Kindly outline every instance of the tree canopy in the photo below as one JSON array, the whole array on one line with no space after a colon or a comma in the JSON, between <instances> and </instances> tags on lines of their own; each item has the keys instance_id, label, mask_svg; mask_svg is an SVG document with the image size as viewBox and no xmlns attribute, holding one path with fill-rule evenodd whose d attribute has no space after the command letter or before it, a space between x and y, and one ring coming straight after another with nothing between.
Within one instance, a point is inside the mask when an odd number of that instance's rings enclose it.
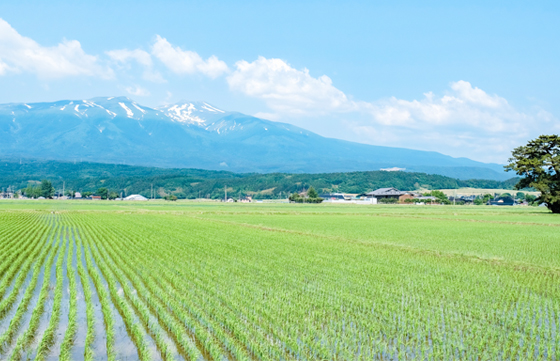
<instances>
[{"instance_id":1,"label":"tree canopy","mask_svg":"<svg viewBox=\"0 0 560 361\"><path fill-rule=\"evenodd\" d=\"M505 166L505 170L512 170L522 177L516 185L516 189L521 189L531 187L539 191L541 194L537 201L544 203L554 213L560 213L560 137L557 135L541 135L536 139L529 141L527 145L518 147L513 150L512 156L509 160L509 164Z\"/></svg>"}]
</instances>

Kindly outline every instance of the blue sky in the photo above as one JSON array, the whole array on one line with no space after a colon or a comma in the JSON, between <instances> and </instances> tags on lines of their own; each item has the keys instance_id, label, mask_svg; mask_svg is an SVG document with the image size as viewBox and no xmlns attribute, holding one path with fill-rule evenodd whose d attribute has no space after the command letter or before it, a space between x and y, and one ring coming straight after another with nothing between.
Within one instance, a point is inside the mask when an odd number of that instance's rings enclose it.
<instances>
[{"instance_id":1,"label":"blue sky","mask_svg":"<svg viewBox=\"0 0 560 361\"><path fill-rule=\"evenodd\" d=\"M558 86L560 82L559 55L560 14L558 2L484 1L453 2L439 1L346 2L312 1L235 2L139 1L44 2L24 1L2 1L0 8L0 102L30 102L126 95L140 103L153 107L183 100L203 100L222 108L298 125L326 136L373 144L437 151L454 156L501 163L506 161L512 148L542 133L559 133L560 106Z\"/></svg>"}]
</instances>

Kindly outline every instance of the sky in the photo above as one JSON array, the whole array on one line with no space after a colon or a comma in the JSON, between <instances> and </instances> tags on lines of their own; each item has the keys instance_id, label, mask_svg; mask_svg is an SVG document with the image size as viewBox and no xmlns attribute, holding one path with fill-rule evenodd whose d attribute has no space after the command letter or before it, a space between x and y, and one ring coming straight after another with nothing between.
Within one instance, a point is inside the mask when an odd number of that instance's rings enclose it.
<instances>
[{"instance_id":1,"label":"sky","mask_svg":"<svg viewBox=\"0 0 560 361\"><path fill-rule=\"evenodd\" d=\"M558 134L560 129L560 66L560 3L556 1L311 1L126 1L5 1L0 2L0 103L49 101L125 95L143 105L154 107L185 101L205 101L220 108L296 125L325 136L369 144L425 150L487 162L506 163L512 149L542 134Z\"/></svg>"}]
</instances>

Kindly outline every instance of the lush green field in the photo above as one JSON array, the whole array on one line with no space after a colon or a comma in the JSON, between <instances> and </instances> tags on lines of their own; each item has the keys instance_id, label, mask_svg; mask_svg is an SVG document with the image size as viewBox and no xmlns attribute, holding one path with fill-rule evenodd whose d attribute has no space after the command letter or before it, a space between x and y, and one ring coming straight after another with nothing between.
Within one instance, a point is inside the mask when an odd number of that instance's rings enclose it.
<instances>
[{"instance_id":1,"label":"lush green field","mask_svg":"<svg viewBox=\"0 0 560 361\"><path fill-rule=\"evenodd\" d=\"M0 360L39 359L130 360L134 359L219 360L556 360L560 358L560 218L536 207L357 206L324 204L221 204L217 203L4 201L0 203Z\"/></svg>"}]
</instances>

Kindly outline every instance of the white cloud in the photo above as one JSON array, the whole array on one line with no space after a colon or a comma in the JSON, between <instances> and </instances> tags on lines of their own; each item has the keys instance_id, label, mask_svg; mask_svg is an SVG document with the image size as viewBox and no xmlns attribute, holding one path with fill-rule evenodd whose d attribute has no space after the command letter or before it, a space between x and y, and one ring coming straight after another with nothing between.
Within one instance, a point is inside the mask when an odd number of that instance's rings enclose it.
<instances>
[{"instance_id":1,"label":"white cloud","mask_svg":"<svg viewBox=\"0 0 560 361\"><path fill-rule=\"evenodd\" d=\"M10 72L31 72L42 78L56 78L81 75L90 76L99 76L110 79L113 75L111 68L105 68L100 65L96 56L86 54L77 40L64 40L56 46L46 47L40 45L32 39L21 35L4 20L0 18L0 75Z\"/></svg>"},{"instance_id":2,"label":"white cloud","mask_svg":"<svg viewBox=\"0 0 560 361\"><path fill-rule=\"evenodd\" d=\"M148 96L152 94L147 90L139 86L133 86L131 87L126 87L125 90L130 94L136 96Z\"/></svg>"},{"instance_id":3,"label":"white cloud","mask_svg":"<svg viewBox=\"0 0 560 361\"><path fill-rule=\"evenodd\" d=\"M132 60L137 62L142 65L150 67L152 66L152 61L151 57L149 53L143 50L139 49L132 50L124 49L120 49L116 50L108 51L105 53L113 60L122 64L125 64Z\"/></svg>"},{"instance_id":4,"label":"white cloud","mask_svg":"<svg viewBox=\"0 0 560 361\"><path fill-rule=\"evenodd\" d=\"M399 146L438 151L455 156L464 156L483 161L504 162L514 147L543 132L549 132L559 128L558 123L550 114L540 109L532 109L528 111L522 111L510 105L506 99L497 95L491 95L465 81L457 81L450 84L450 90L445 95L438 97L431 92L425 94L421 100L405 100L394 97L369 103L361 102L360 109L371 117L359 117L347 122L362 141L375 144Z\"/></svg>"},{"instance_id":5,"label":"white cloud","mask_svg":"<svg viewBox=\"0 0 560 361\"><path fill-rule=\"evenodd\" d=\"M464 128L476 129L487 132L496 132L512 130L520 130L523 125L530 121L532 116L519 111L510 105L507 100L496 95L491 95L465 81L451 83L451 91L441 97L437 97L431 92L424 94L424 99L411 101L395 98L395 97L371 103L361 103L361 109L373 115L375 122L384 125L391 125L419 129L436 126L456 126Z\"/></svg>"},{"instance_id":6,"label":"white cloud","mask_svg":"<svg viewBox=\"0 0 560 361\"><path fill-rule=\"evenodd\" d=\"M119 49L108 51L105 53L115 62L121 66L125 67L128 69L130 68L129 64L133 61L141 65L144 69L142 74L142 78L149 81L157 83L165 83L166 81L159 72L153 69L153 63L151 55L147 52L141 49L127 50L129 49Z\"/></svg>"},{"instance_id":7,"label":"white cloud","mask_svg":"<svg viewBox=\"0 0 560 361\"><path fill-rule=\"evenodd\" d=\"M196 52L183 50L178 47L174 47L164 38L158 35L157 34L156 40L152 47L152 54L168 67L172 72L179 74L188 74L201 73L211 78L215 78L225 73L229 70L227 64L213 55L205 61Z\"/></svg>"},{"instance_id":8,"label":"white cloud","mask_svg":"<svg viewBox=\"0 0 560 361\"><path fill-rule=\"evenodd\" d=\"M227 79L229 85L232 90L238 91L252 97L263 99L269 107L280 113L299 115L303 115L311 113L326 113L334 111L348 111L356 109L356 104L348 99L344 93L332 85L332 80L326 75L315 78L310 75L308 69L297 70L281 59L269 59L261 57L250 63L243 60L236 63L236 69Z\"/></svg>"}]
</instances>

